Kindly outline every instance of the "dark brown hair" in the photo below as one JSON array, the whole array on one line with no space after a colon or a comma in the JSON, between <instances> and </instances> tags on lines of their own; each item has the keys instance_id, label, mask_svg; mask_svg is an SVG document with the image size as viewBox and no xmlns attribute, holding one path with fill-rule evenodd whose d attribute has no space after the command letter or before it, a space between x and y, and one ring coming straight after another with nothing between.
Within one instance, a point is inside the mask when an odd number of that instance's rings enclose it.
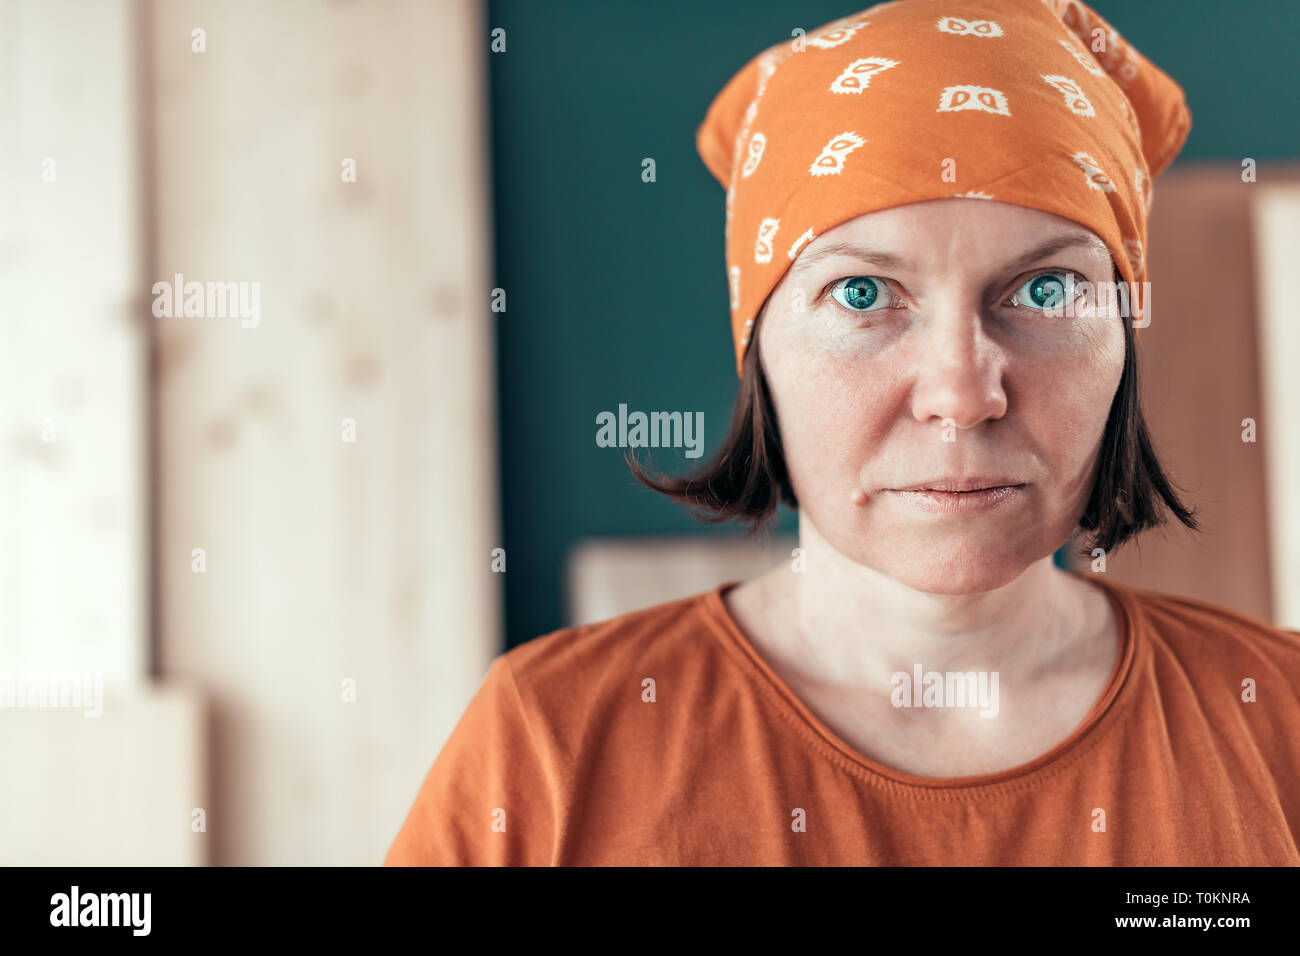
<instances>
[{"instance_id":1,"label":"dark brown hair","mask_svg":"<svg viewBox=\"0 0 1300 956\"><path fill-rule=\"evenodd\" d=\"M796 509L798 504L787 472L775 409L762 368L758 333L764 312L760 309L743 363L740 388L728 434L714 456L697 470L682 476L650 475L629 451L626 460L634 476L647 486L687 505L699 520L713 524L738 519L755 531L767 528L776 516L778 502ZM1158 460L1140 406L1133 321L1124 316L1125 342L1124 366L1102 438L1096 481L1079 524L1091 537L1077 552L1085 558L1097 546L1109 553L1143 531L1166 523L1165 508L1189 529L1200 530L1193 511L1181 502ZM1116 269L1115 282L1123 281Z\"/></svg>"}]
</instances>

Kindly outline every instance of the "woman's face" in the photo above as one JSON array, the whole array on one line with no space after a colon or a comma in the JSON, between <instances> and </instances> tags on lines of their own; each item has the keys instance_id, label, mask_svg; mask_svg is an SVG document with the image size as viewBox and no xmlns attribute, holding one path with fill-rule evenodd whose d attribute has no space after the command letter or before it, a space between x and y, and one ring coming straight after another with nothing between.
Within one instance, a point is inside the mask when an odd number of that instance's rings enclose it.
<instances>
[{"instance_id":1,"label":"woman's face","mask_svg":"<svg viewBox=\"0 0 1300 956\"><path fill-rule=\"evenodd\" d=\"M1092 489L1101 438L1124 363L1124 332L1117 309L1098 309L1093 298L1065 315L1049 312L1072 294L1066 282L1109 283L1114 277L1106 245L1086 228L1053 214L989 200L953 198L891 208L844 222L807 245L770 297L759 331L763 364L777 413L786 461L802 514L837 552L921 591L956 594L988 590L1005 584L1070 538ZM953 479L983 479L982 484L1016 484L1011 490L974 493L904 491Z\"/></svg>"}]
</instances>

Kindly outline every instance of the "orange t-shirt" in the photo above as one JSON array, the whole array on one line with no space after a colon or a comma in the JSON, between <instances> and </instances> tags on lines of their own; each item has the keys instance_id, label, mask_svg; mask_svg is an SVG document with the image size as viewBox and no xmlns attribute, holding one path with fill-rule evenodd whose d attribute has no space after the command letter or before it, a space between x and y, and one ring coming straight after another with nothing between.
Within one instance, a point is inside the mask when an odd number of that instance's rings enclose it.
<instances>
[{"instance_id":1,"label":"orange t-shirt","mask_svg":"<svg viewBox=\"0 0 1300 956\"><path fill-rule=\"evenodd\" d=\"M1029 763L995 773L940 780L894 771L847 746L795 696L741 633L721 599L726 587L539 638L499 656L438 756L384 862L390 865L1300 865L1300 634L1209 603L1111 583L1087 574L1110 595L1120 623L1120 649L1110 681L1091 711L1067 739ZM655 701L643 700L643 678L655 679Z\"/></svg>"}]
</instances>

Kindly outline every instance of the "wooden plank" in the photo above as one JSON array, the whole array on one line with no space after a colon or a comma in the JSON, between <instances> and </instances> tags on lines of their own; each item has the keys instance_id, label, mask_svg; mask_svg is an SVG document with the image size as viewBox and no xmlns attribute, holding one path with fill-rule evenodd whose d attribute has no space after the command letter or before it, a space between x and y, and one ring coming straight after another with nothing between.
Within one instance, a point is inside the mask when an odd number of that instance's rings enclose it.
<instances>
[{"instance_id":1,"label":"wooden plank","mask_svg":"<svg viewBox=\"0 0 1300 956\"><path fill-rule=\"evenodd\" d=\"M571 550L566 563L567 625L573 626L602 621L638 609L700 593L726 583L754 578L783 563L791 567L798 541L795 535L775 534L769 539L718 535L594 538L581 541Z\"/></svg>"},{"instance_id":2,"label":"wooden plank","mask_svg":"<svg viewBox=\"0 0 1300 956\"><path fill-rule=\"evenodd\" d=\"M144 404L146 387L144 322L138 321L140 262L130 4L124 0L92 4L34 1L7 4L0 19L0 111L5 123L0 162L0 297L5 306L0 357L0 495L4 546L0 548L0 672L19 668L99 672L108 681L139 681L147 672Z\"/></svg>"},{"instance_id":3,"label":"wooden plank","mask_svg":"<svg viewBox=\"0 0 1300 956\"><path fill-rule=\"evenodd\" d=\"M1276 624L1300 631L1300 500L1296 499L1300 484L1300 378L1295 371L1300 362L1300 298L1296 294L1297 264L1300 260L1300 182L1261 185L1254 196L1253 211L1256 285L1259 290L1258 334L1261 381L1262 413L1259 423L1259 446L1265 462L1270 538L1271 577Z\"/></svg>"},{"instance_id":4,"label":"wooden plank","mask_svg":"<svg viewBox=\"0 0 1300 956\"><path fill-rule=\"evenodd\" d=\"M0 866L188 866L206 863L212 834L206 760L206 714L193 688L152 686L123 693L105 687L100 716L88 716L84 708L6 710L0 722L0 748L10 769L0 793Z\"/></svg>"},{"instance_id":5,"label":"wooden plank","mask_svg":"<svg viewBox=\"0 0 1300 956\"><path fill-rule=\"evenodd\" d=\"M214 862L246 864L373 864L381 861L435 755L501 646L498 578L488 568L496 534L495 425L488 269L487 161L484 141L486 29L476 2L334 4L171 1L154 5L157 279L260 283L258 322L219 316L159 318L161 652L163 669L215 694ZM203 28L206 53L191 50L195 28ZM346 159L356 161L356 182L343 181ZM203 549L205 571L193 571L194 549ZM355 682L355 703L344 700L345 681Z\"/></svg>"}]
</instances>

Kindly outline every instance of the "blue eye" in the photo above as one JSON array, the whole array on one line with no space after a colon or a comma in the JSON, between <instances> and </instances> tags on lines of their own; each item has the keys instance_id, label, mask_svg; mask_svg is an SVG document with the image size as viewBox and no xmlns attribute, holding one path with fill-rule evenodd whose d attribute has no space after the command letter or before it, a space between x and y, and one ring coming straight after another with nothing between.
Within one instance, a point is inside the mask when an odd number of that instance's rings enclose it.
<instances>
[{"instance_id":1,"label":"blue eye","mask_svg":"<svg viewBox=\"0 0 1300 956\"><path fill-rule=\"evenodd\" d=\"M879 311L891 302L892 295L883 281L865 276L855 276L840 280L831 288L830 294L834 300L850 311L858 312Z\"/></svg>"},{"instance_id":2,"label":"blue eye","mask_svg":"<svg viewBox=\"0 0 1300 956\"><path fill-rule=\"evenodd\" d=\"M1047 272L1033 277L1016 290L1011 300L1014 304L1041 311L1065 309L1076 297L1075 288L1075 275L1070 272Z\"/></svg>"}]
</instances>

